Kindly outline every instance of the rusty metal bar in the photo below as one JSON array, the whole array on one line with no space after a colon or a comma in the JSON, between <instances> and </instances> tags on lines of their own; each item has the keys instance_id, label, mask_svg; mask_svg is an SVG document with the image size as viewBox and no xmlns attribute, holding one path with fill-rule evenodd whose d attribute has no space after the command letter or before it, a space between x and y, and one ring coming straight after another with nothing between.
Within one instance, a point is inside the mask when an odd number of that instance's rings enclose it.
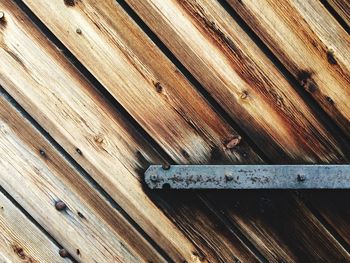
<instances>
[{"instance_id":1,"label":"rusty metal bar","mask_svg":"<svg viewBox=\"0 0 350 263\"><path fill-rule=\"evenodd\" d=\"M148 186L152 189L160 189L164 188L179 189L350 189L350 165L175 165L171 166L151 165L145 174L145 180Z\"/></svg>"}]
</instances>

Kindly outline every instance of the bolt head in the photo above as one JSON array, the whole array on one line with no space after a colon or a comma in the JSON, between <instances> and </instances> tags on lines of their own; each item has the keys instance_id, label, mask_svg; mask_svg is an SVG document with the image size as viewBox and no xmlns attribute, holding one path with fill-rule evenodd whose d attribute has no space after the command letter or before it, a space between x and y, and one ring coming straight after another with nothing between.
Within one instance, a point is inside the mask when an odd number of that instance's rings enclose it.
<instances>
[{"instance_id":1,"label":"bolt head","mask_svg":"<svg viewBox=\"0 0 350 263\"><path fill-rule=\"evenodd\" d=\"M230 175L225 175L225 178L226 182L232 181L233 179L234 178Z\"/></svg>"},{"instance_id":2,"label":"bolt head","mask_svg":"<svg viewBox=\"0 0 350 263\"><path fill-rule=\"evenodd\" d=\"M169 170L170 168L170 164L163 164L162 167L163 170Z\"/></svg>"},{"instance_id":3,"label":"bolt head","mask_svg":"<svg viewBox=\"0 0 350 263\"><path fill-rule=\"evenodd\" d=\"M59 255L63 258L65 258L69 256L69 252L65 249L63 248L59 250Z\"/></svg>"},{"instance_id":4,"label":"bolt head","mask_svg":"<svg viewBox=\"0 0 350 263\"><path fill-rule=\"evenodd\" d=\"M66 204L62 201L57 201L55 205L55 207L58 211L62 211L66 209L67 208Z\"/></svg>"},{"instance_id":5,"label":"bolt head","mask_svg":"<svg viewBox=\"0 0 350 263\"><path fill-rule=\"evenodd\" d=\"M306 180L306 177L303 175L298 174L297 179L299 182L302 182Z\"/></svg>"},{"instance_id":6,"label":"bolt head","mask_svg":"<svg viewBox=\"0 0 350 263\"><path fill-rule=\"evenodd\" d=\"M157 175L153 174L151 176L150 174L150 179L153 181L157 181L158 178Z\"/></svg>"}]
</instances>

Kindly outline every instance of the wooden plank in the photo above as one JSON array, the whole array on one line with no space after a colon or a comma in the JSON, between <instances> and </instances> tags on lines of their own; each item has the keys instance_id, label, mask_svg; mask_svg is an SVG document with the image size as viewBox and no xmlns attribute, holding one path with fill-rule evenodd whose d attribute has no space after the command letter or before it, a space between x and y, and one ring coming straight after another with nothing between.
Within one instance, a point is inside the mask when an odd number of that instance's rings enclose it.
<instances>
[{"instance_id":1,"label":"wooden plank","mask_svg":"<svg viewBox=\"0 0 350 263\"><path fill-rule=\"evenodd\" d=\"M141 138L131 125L124 119L122 115L109 105L60 53L52 45L13 4L1 2L0 7L6 14L6 28L2 28L0 82L11 94L65 149L73 158L91 174L94 178L143 229L174 261L179 262L186 260L190 262L196 262L201 259L203 254L214 262L215 258L207 250L214 247L218 258L223 257L232 259L237 257L242 260L256 261L251 253L242 242L232 235L228 238L218 233L215 239L211 238L202 224L197 224L195 220L187 220L186 211L169 206L166 199L161 200L157 197L157 205L167 207L166 213L175 213L179 216L176 222L191 238L196 239L194 246L158 208L146 194L139 180L143 169L146 169L149 163L160 163L165 162ZM205 209L197 209L196 214L209 224L218 225L218 221L207 215ZM259 157L249 156L252 161L259 161ZM195 207L198 202L194 197L192 201ZM244 151L245 147L243 142L240 149ZM223 122L218 118L219 125ZM169 194L168 199L174 198ZM202 154L198 153L197 159Z\"/></svg>"},{"instance_id":2,"label":"wooden plank","mask_svg":"<svg viewBox=\"0 0 350 263\"><path fill-rule=\"evenodd\" d=\"M249 0L240 1L228 0L231 5L267 45L307 91L312 95L323 108L349 136L350 130L350 106L348 102L350 94L349 86L350 82L350 36L338 23L319 1L290 0L281 2L266 0L257 2Z\"/></svg>"},{"instance_id":3,"label":"wooden plank","mask_svg":"<svg viewBox=\"0 0 350 263\"><path fill-rule=\"evenodd\" d=\"M348 196L348 191L341 191L326 191L308 192L303 194L303 198L311 201L310 206L318 210L325 221L343 238L344 242L348 245L350 244L350 223L348 219L350 212L349 208L347 204Z\"/></svg>"},{"instance_id":4,"label":"wooden plank","mask_svg":"<svg viewBox=\"0 0 350 263\"><path fill-rule=\"evenodd\" d=\"M44 1L24 1L34 12L79 59L84 65L106 88L129 113L135 118L150 135L157 139L172 158L179 162L202 162L211 158L212 148L219 143L222 147L216 150L235 161L242 160L250 160L241 153L245 151L251 160L257 159L251 149L242 142L242 150L223 151L223 143L239 135L226 124L222 120L209 106L206 102L181 74L145 35L116 4L113 0L103 1L97 5L95 1L75 1L76 5L66 5L64 1L57 0L49 3ZM76 33L77 29L81 30L81 34Z\"/></svg>"},{"instance_id":5,"label":"wooden plank","mask_svg":"<svg viewBox=\"0 0 350 263\"><path fill-rule=\"evenodd\" d=\"M342 18L349 27L350 27L350 2L347 0L327 0L327 1Z\"/></svg>"},{"instance_id":6,"label":"wooden plank","mask_svg":"<svg viewBox=\"0 0 350 263\"><path fill-rule=\"evenodd\" d=\"M99 261L108 262L143 262L149 260L157 262L165 261L153 248L127 221L122 215L102 198L97 191L93 189L81 175L71 167L63 157L17 112L1 96L0 101L0 138L0 153L2 157L0 161L0 182L3 188L14 197L31 215L41 225L78 260L89 262ZM56 210L55 203L60 200L64 201L68 208L61 212Z\"/></svg>"},{"instance_id":7,"label":"wooden plank","mask_svg":"<svg viewBox=\"0 0 350 263\"><path fill-rule=\"evenodd\" d=\"M345 158L340 146L318 121L300 96L255 44L216 1L165 1L157 0L139 1L129 0L128 2L141 16L202 84L222 105L265 153L272 156L275 161L284 161L288 158L301 162L334 161L341 157ZM229 140L230 134L222 132L224 127L204 104L202 100L164 56L124 12L118 4L111 0L98 4L94 1L74 1L75 5L66 6L62 0L48 1L23 0L31 9L123 106L164 148L175 161L197 163L210 159L210 151L213 144L221 145ZM158 94L152 83L159 83L163 90ZM201 133L202 137L193 135L193 126ZM244 160L242 156L237 153L233 160ZM78 27L83 34L75 33Z\"/></svg>"},{"instance_id":8,"label":"wooden plank","mask_svg":"<svg viewBox=\"0 0 350 263\"><path fill-rule=\"evenodd\" d=\"M102 157L101 154L96 148L89 147L89 143L85 143L85 137L86 131L83 123L79 122L74 123L70 125L66 123L69 122L71 118L77 119L75 114L73 113L70 114L70 118L53 126L49 126L43 122L44 117L41 115L45 114L45 119L51 119L48 114L53 111L54 112L60 112L56 109L62 108L62 102L67 100L66 95L60 96L61 103L59 108L56 108L54 101L52 96L48 96L41 100L46 101L50 101L49 105L41 104L39 109L33 109L33 105L37 105L41 101L38 101L38 97L44 90L37 90L35 96L32 94L35 89L33 89L28 93L28 84L26 85L27 89L22 88L19 86L15 86L10 83L15 80L10 80L12 81L7 81L6 85L15 97L23 104L50 133L75 157L77 161L85 167L88 167L89 172L105 186L113 197L115 197L117 193L109 191L114 188L112 183L111 185L100 179L102 178L106 181L106 174L119 174L120 172L111 165L115 163L117 159L124 158L128 160L122 164L128 165L130 171L140 170L137 164L145 166L149 163L146 162L157 163L157 159L153 157L148 151L147 153L147 148L144 144L142 147L135 145L135 143L131 143L128 141L127 147L133 147L134 151L130 151L130 153L122 152L116 158L114 147L109 149L114 149L107 152L110 154L104 154ZM228 255L232 255L232 253L221 253L220 252L220 248L225 248L227 244L223 243L232 239L233 237L224 239L220 236L217 237L217 239L210 238L208 231L203 227L201 228L196 225L197 229L193 229L193 221L186 222L187 218L191 218L186 211L193 211L190 209L180 209L187 204L178 204L179 207L168 207L167 204L163 205L166 213L172 215L173 218L176 218L177 225L178 225L189 235L196 235L192 238L197 245L199 244L206 248L212 246L216 252L221 254L216 258L229 258ZM118 129L116 129L114 122L103 116L106 116L97 110L100 108L104 108L106 107L100 104L96 106L90 101L86 101L80 93L77 105L90 105L85 107L83 112L75 105L71 106L75 108L74 110L78 111L80 116L84 116L84 120L88 123L89 127L94 127L95 123L108 123L108 127L104 127L104 134L110 144L120 144L124 143L121 141L123 137L116 138L115 134ZM74 91L84 90L88 89L80 86L69 84L71 85L66 84L64 85L56 83L58 82L50 76L51 78L48 84L47 80L40 78L40 81L46 83L46 89L48 85L52 91L53 90L60 89L54 94L60 94L62 89L62 94L70 94L68 95L73 97L78 95L72 94L71 91L64 90L64 86L67 85L71 87L74 86ZM79 147L82 151L85 157L83 158L74 153L75 146L66 143L60 132L65 129L72 132L64 133L64 136L76 136L72 141L80 142ZM197 259L205 259L210 258L211 261L216 261L214 256L212 256L210 252L206 251L205 250L204 254L210 255L203 258L198 257L198 251L194 253L193 252L192 257L188 257L193 261ZM224 155L215 154L216 158L208 161L209 162L219 161L224 162L229 162L230 158ZM250 230L245 232L245 234L250 235L251 230L259 235L261 233L254 228L255 222L248 219L246 223L250 225ZM239 249L234 250L234 245L230 244L230 250L235 251L236 257L241 258L246 258L246 251L243 253L239 253ZM331 243L332 249L341 255L344 255L344 251L340 248L338 244ZM281 246L276 248L276 250L283 250L279 253L293 253L286 247L282 245ZM199 214L195 211L197 215L200 215L201 222L205 221L205 212L198 210ZM146 156L147 161L143 160L143 162L135 161L135 156ZM308 249L313 250L317 244L316 240L310 243L312 244L308 244ZM163 244L163 241L161 244L164 249L169 252L168 244ZM40 57L40 61L45 60L46 56L50 56L50 54L44 53L46 54ZM29 96L31 101L30 102L23 100L22 96ZM109 10L114 10L114 4L112 5L107 5L111 8L108 9L104 9L106 13ZM137 221L142 223L142 227L144 227L149 231L149 225L144 225L143 221ZM110 16L100 15L98 21L103 21L104 17L108 17ZM127 27L121 27L127 32L133 32L138 29L128 30L127 31ZM170 197L175 198L179 198L172 193L169 198L170 201L175 201ZM29 52L21 48L20 54L26 54ZM38 63L37 60L32 59L30 62L31 65ZM214 203L222 201L214 196L213 197ZM177 151L178 156L176 160L181 159L182 153ZM301 223L303 219L299 219L294 225L296 226ZM298 232L303 231L303 233L308 230L295 228ZM127 136L127 129L122 131L123 136ZM157 133L154 135L157 139L157 136L163 136L163 133ZM223 146L221 141L216 147L219 149ZM201 153L198 153L198 158L203 158L203 162L207 162L203 156L199 157ZM203 118L197 125L201 125L201 123L206 123ZM43 47L39 50L48 50L47 46ZM178 141L179 145L183 144L187 141ZM95 115L99 116L99 120L96 120L93 116ZM284 209L283 205L280 205L277 209ZM55 68L54 72L60 72L60 69ZM269 238L271 238L273 243L274 235L270 235ZM98 100L96 95L91 97L93 97L95 101ZM312 237L313 233L309 232L308 236ZM254 243L260 248L261 244L259 243ZM65 64L65 70L70 67L66 64ZM56 55L55 57L56 60L61 61ZM201 245L206 242L211 245ZM158 205L162 205L162 201L159 201ZM279 239L279 242L283 243L283 239ZM94 27L88 29L89 33ZM94 112L89 111L89 109L94 109ZM108 167L108 172L103 168ZM122 21L118 21L122 25L124 25ZM36 49L36 53L40 54L40 52ZM140 53L147 53L142 51L137 51ZM86 162L86 156L90 159ZM101 166L101 162L105 164L105 166ZM144 203L140 203L140 206L144 206ZM61 124L61 127L64 123L64 129L60 127ZM85 32L87 30L86 28L81 32ZM130 213L134 213L136 211L132 210ZM152 215L152 217L156 217L159 215ZM329 238L327 233L323 234ZM108 29L111 30L112 26L108 27ZM70 74L70 76L74 75L71 71ZM157 127L154 127L154 130L157 131ZM148 39L143 39L145 43ZM161 72L166 75L166 71ZM37 79L39 74L35 74ZM67 111L67 106L63 108ZM187 162L189 160L183 160L183 162ZM202 230L204 232L198 232L198 230ZM90 114L86 115L87 110ZM22 42L27 42L22 39L21 43ZM203 242L202 238L205 238L205 241ZM193 205L192 209L197 206ZM112 16L116 18L120 16L118 16ZM37 89L36 85L32 85ZM72 101L72 97L68 98ZM69 101L65 102L69 105ZM85 156L85 152L89 153ZM44 109L51 109L49 110L42 110ZM103 6L102 4L97 6ZM50 65L51 69L52 67L51 63ZM21 74L25 74L22 71ZM135 154L136 151L139 154ZM258 160L254 162L260 162ZM128 189L134 189L133 187ZM290 220L294 220L292 217ZM42 39L40 42L43 43ZM19 77L17 75L16 79ZM115 147L116 148L121 148L120 147ZM217 215L219 213L216 211ZM91 91L88 92L91 94ZM80 126L83 125L83 128ZM56 130L59 129L59 132ZM176 149L176 146L173 147ZM103 149L106 150L106 147ZM233 257L230 259L233 260ZM133 43L135 42L129 41ZM220 149L218 152L220 153ZM211 223L207 225L211 225ZM40 37L37 38L41 39ZM24 81L27 82L28 80Z\"/></svg>"},{"instance_id":9,"label":"wooden plank","mask_svg":"<svg viewBox=\"0 0 350 263\"><path fill-rule=\"evenodd\" d=\"M297 87L293 87L266 56L221 6L218 2L213 0L209 1L199 0L194 1L158 0L139 1L135 0L127 0L128 3L188 69L237 122L263 151L276 162L284 162L294 159L300 162L335 161L344 156L339 150L339 146L329 136L310 109L296 91Z\"/></svg>"},{"instance_id":10,"label":"wooden plank","mask_svg":"<svg viewBox=\"0 0 350 263\"><path fill-rule=\"evenodd\" d=\"M228 195L224 195L226 201L217 204L217 208L224 209L226 216L234 222L241 231L250 233L247 237L254 243L258 243L262 251L268 262L339 262L348 261L350 257L349 253L343 248L335 238L330 235L328 231L297 196L285 191L233 191ZM321 212L325 212L324 205L319 207ZM345 221L348 217L337 213ZM311 191L309 195L314 195Z\"/></svg>"},{"instance_id":11,"label":"wooden plank","mask_svg":"<svg viewBox=\"0 0 350 263\"><path fill-rule=\"evenodd\" d=\"M70 258L62 258L59 254L59 248L32 222L2 193L0 191L0 262L4 263L8 263L12 262L16 263L31 262L71 262Z\"/></svg>"}]
</instances>

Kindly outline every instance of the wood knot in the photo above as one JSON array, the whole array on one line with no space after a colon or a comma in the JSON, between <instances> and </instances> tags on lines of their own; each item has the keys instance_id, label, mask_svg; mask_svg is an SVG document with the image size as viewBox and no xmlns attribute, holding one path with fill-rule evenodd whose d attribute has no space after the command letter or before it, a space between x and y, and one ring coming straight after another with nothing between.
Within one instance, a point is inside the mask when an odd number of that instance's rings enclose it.
<instances>
[{"instance_id":1,"label":"wood knot","mask_svg":"<svg viewBox=\"0 0 350 263\"><path fill-rule=\"evenodd\" d=\"M327 59L329 63L333 65L337 64L337 62L334 55L334 51L330 49L330 50L327 51Z\"/></svg>"},{"instance_id":2,"label":"wood knot","mask_svg":"<svg viewBox=\"0 0 350 263\"><path fill-rule=\"evenodd\" d=\"M161 93L163 90L163 88L161 84L159 83L161 82L157 82L155 83L154 84L154 85L156 89L157 93Z\"/></svg>"},{"instance_id":3,"label":"wood knot","mask_svg":"<svg viewBox=\"0 0 350 263\"><path fill-rule=\"evenodd\" d=\"M302 70L298 75L298 78L299 82L303 88L307 91L311 93L315 92L317 90L317 86L314 82L312 78L312 73L307 71Z\"/></svg>"},{"instance_id":4,"label":"wood knot","mask_svg":"<svg viewBox=\"0 0 350 263\"><path fill-rule=\"evenodd\" d=\"M67 6L74 6L76 4L75 1L76 0L64 0L64 4Z\"/></svg>"},{"instance_id":5,"label":"wood knot","mask_svg":"<svg viewBox=\"0 0 350 263\"><path fill-rule=\"evenodd\" d=\"M329 102L332 106L334 103L334 102L332 98L328 96L326 98L327 102Z\"/></svg>"},{"instance_id":6,"label":"wood knot","mask_svg":"<svg viewBox=\"0 0 350 263\"><path fill-rule=\"evenodd\" d=\"M99 135L97 135L94 137L94 141L97 143L102 144L104 141L103 136Z\"/></svg>"},{"instance_id":7,"label":"wood knot","mask_svg":"<svg viewBox=\"0 0 350 263\"><path fill-rule=\"evenodd\" d=\"M248 96L248 91L243 91L240 96L241 99L246 99Z\"/></svg>"},{"instance_id":8,"label":"wood knot","mask_svg":"<svg viewBox=\"0 0 350 263\"><path fill-rule=\"evenodd\" d=\"M20 247L16 245L14 245L13 248L14 252L18 255L19 258L24 259L26 258L23 248Z\"/></svg>"},{"instance_id":9,"label":"wood knot","mask_svg":"<svg viewBox=\"0 0 350 263\"><path fill-rule=\"evenodd\" d=\"M241 142L242 138L241 136L235 136L228 140L225 146L226 149L233 149L235 147Z\"/></svg>"},{"instance_id":10,"label":"wood knot","mask_svg":"<svg viewBox=\"0 0 350 263\"><path fill-rule=\"evenodd\" d=\"M0 11L0 25L2 26L6 26L6 20L5 13L2 11Z\"/></svg>"}]
</instances>

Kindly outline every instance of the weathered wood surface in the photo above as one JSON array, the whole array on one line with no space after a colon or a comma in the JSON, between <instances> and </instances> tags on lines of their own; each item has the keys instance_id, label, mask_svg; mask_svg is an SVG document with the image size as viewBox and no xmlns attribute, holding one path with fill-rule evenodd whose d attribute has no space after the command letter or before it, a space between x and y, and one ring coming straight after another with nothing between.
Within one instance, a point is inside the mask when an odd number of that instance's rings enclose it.
<instances>
[{"instance_id":1,"label":"weathered wood surface","mask_svg":"<svg viewBox=\"0 0 350 263\"><path fill-rule=\"evenodd\" d=\"M163 163L170 158L158 154L115 108L111 107L53 46L11 2L2 2L0 8L5 11L5 19L0 26L0 83L44 128L117 202L146 233L176 262L186 261L233 262L257 262L265 258L272 262L296 262L306 259L324 261L349 261L349 254L306 206L294 195L271 194L266 197L260 193L244 194L240 193L206 194L164 192L152 193L144 189L140 180L143 170L151 163ZM182 74L114 1L61 1L23 0L31 9L170 156L177 163L261 163L261 159L238 133L227 124L208 104ZM128 0L130 4L151 27L171 50L246 132L273 162L342 162L348 159L348 145L339 143L324 126L295 89L256 45L216 1L138 1ZM116 235L113 240L124 239L130 261L145 260L164 260L130 225L117 213L112 216L102 216L102 211L110 211L110 206L96 200L90 189L84 196L79 183L69 183L82 198L86 197L88 209L93 209ZM319 204L318 199L311 202L339 233L347 234L346 214L338 212L339 218L328 216L333 210ZM53 235L58 240L74 250L83 240L62 240ZM62 175L57 166L52 173L59 179ZM27 145L37 144L36 139L30 140L24 136ZM263 255L261 259L254 251L254 247ZM336 222L343 222L338 230ZM240 231L249 242L241 238ZM74 170L69 174L78 176ZM126 255L119 252L118 258Z\"/></svg>"},{"instance_id":2,"label":"weathered wood surface","mask_svg":"<svg viewBox=\"0 0 350 263\"><path fill-rule=\"evenodd\" d=\"M225 209L227 217L235 222L238 228L245 233L252 243L257 243L262 253L268 262L346 262L350 260L350 255L339 243L335 238L330 235L328 229L313 215L305 204L295 195L291 195L285 191L258 191L254 192L244 191L237 191L231 194L231 199L223 203L218 203L217 207ZM343 221L341 234L345 234L344 229L349 229L349 225L346 221L349 214L336 212L336 216L329 218L331 222L337 223ZM322 214L331 214L335 209L326 208L321 202L325 200L319 197L311 200ZM338 197L337 202L345 205ZM310 196L313 195L311 191Z\"/></svg>"},{"instance_id":3,"label":"weathered wood surface","mask_svg":"<svg viewBox=\"0 0 350 263\"><path fill-rule=\"evenodd\" d=\"M326 132L308 106L279 71L242 29L230 16L218 2L213 0L204 1L149 0L145 1L127 0L130 5L142 18L168 47L225 109L267 155L273 157L274 162L287 162L294 159L298 162L318 162L337 161L345 155L330 134Z\"/></svg>"},{"instance_id":4,"label":"weathered wood surface","mask_svg":"<svg viewBox=\"0 0 350 263\"><path fill-rule=\"evenodd\" d=\"M71 262L71 260L67 258L63 258L59 256L59 247L55 244L30 220L2 193L0 191L0 262L4 263L43 262Z\"/></svg>"},{"instance_id":5,"label":"weathered wood surface","mask_svg":"<svg viewBox=\"0 0 350 263\"><path fill-rule=\"evenodd\" d=\"M227 0L231 5L273 52L278 58L300 83L306 91L310 93L339 126L349 135L350 131L350 104L348 103L350 94L350 36L319 1L290 0L286 1L272 1L268 0L258 1L245 0L241 1Z\"/></svg>"},{"instance_id":6,"label":"weathered wood surface","mask_svg":"<svg viewBox=\"0 0 350 263\"><path fill-rule=\"evenodd\" d=\"M165 261L143 237L121 216L119 212L107 203L92 186L87 183L42 136L12 107L5 100L3 95L0 99L0 115L1 127L0 145L1 165L0 178L1 185L10 194L62 245L69 251L74 258L87 262L101 261L105 262L142 262L148 260L159 262ZM54 204L59 201L63 201L67 207L64 211L57 211Z\"/></svg>"},{"instance_id":7,"label":"weathered wood surface","mask_svg":"<svg viewBox=\"0 0 350 263\"><path fill-rule=\"evenodd\" d=\"M195 220L183 222L187 215L180 209L168 212L177 213L179 217L177 222L183 230L196 239L196 246L203 250L202 253L178 230L174 226L144 193L139 178L139 171L147 168L148 162L157 163L164 162L140 137L126 121L110 107L82 76L73 67L31 24L14 6L1 4L1 8L6 11L7 18L6 27L3 31L2 38L2 46L7 48L1 49L2 62L0 69L0 82L11 94L65 149L80 164L91 174L118 203L169 255L175 261L185 260L193 262L198 260L201 254L206 254L208 258L212 257L207 251L209 245L216 248L218 254L222 252L227 256L253 260L254 257L244 245L234 237L222 240L219 234L214 240L199 223L198 227ZM205 221L214 225L219 223L207 215L206 211L198 208L196 212ZM199 203L193 198L193 204ZM76 153L78 148L82 154Z\"/></svg>"},{"instance_id":8,"label":"weathered wood surface","mask_svg":"<svg viewBox=\"0 0 350 263\"><path fill-rule=\"evenodd\" d=\"M350 1L346 0L327 0L327 1L334 9L337 13L339 15L340 15L345 22L350 28Z\"/></svg>"},{"instance_id":9,"label":"weathered wood surface","mask_svg":"<svg viewBox=\"0 0 350 263\"><path fill-rule=\"evenodd\" d=\"M43 1L23 1L68 48L134 118L139 122L148 133L160 143L172 158L179 162L194 162L199 163L211 158L212 149L215 144L221 144L222 146L217 150L224 155L228 156L234 161L255 160L253 151L242 142L241 150L223 151L222 143L239 136L239 135L226 124L221 119L209 106L206 102L167 58L147 37L126 14L115 1L111 0L96 3L96 1L75 1L75 5L66 5L64 1L56 0L51 2ZM77 29L81 30L81 34L76 33ZM243 150L248 157L243 156Z\"/></svg>"}]
</instances>

